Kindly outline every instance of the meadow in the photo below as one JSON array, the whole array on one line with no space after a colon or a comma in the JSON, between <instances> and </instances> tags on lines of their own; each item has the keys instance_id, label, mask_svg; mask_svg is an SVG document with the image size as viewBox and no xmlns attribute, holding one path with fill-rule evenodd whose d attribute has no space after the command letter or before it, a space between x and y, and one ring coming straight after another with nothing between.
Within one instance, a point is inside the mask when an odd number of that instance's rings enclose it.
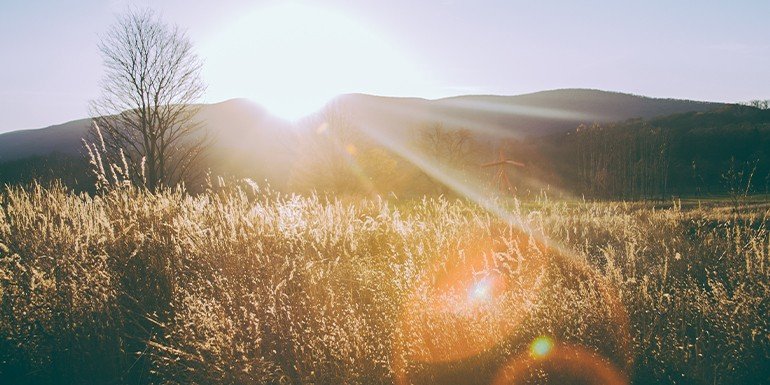
<instances>
[{"instance_id":1,"label":"meadow","mask_svg":"<svg viewBox=\"0 0 770 385\"><path fill-rule=\"evenodd\" d=\"M0 194L0 384L521 384L525 383L738 384L770 384L770 208L758 204L686 206L673 202L664 208L638 203L551 200L544 195L525 203L514 199L494 202L505 219L463 199L433 197L411 200L368 198L341 199L279 193L247 181L217 185L195 196L178 189L151 193L129 186L94 195L74 194L59 186L6 187Z\"/></svg>"}]
</instances>

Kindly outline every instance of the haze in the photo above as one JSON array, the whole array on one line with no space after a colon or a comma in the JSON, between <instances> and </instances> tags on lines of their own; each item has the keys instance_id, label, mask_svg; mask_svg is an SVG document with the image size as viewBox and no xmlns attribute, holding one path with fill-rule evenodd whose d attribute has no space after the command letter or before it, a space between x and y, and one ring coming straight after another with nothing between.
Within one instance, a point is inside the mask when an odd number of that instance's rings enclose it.
<instances>
[{"instance_id":1,"label":"haze","mask_svg":"<svg viewBox=\"0 0 770 385\"><path fill-rule=\"evenodd\" d=\"M156 1L86 1L3 2L0 6L0 131L40 127L86 117L88 101L98 95L101 63L96 47L98 37L127 6L150 6L160 11L165 20L187 29L205 63L204 76L209 88L205 102L216 102L235 97L249 97L279 115L292 119L314 111L335 95L352 92L433 98L462 94L517 94L555 88L597 88L652 96L728 102L767 98L770 87L770 28L766 22L770 3L758 1L707 1L691 4L651 1L628 4L605 1L576 3L567 1L532 2L514 1L364 1L342 0L296 2L228 0L206 5L178 0Z\"/></svg>"}]
</instances>

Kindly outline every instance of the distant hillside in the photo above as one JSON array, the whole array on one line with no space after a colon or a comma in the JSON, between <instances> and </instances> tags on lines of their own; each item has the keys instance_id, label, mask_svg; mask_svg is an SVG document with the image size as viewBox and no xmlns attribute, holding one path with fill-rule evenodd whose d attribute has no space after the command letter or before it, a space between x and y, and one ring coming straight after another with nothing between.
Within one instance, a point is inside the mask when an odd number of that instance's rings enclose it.
<instances>
[{"instance_id":1,"label":"distant hillside","mask_svg":"<svg viewBox=\"0 0 770 385\"><path fill-rule=\"evenodd\" d=\"M689 112L648 119L634 119L621 122L584 127L527 141L509 150L519 156L532 159L531 166L539 170L533 172L552 183L574 193L590 196L637 198L677 195L691 195L743 193L770 193L770 111L739 105L729 105L705 112Z\"/></svg>"},{"instance_id":2,"label":"distant hillside","mask_svg":"<svg viewBox=\"0 0 770 385\"><path fill-rule=\"evenodd\" d=\"M0 134L0 162L15 160L28 157L49 155L53 153L70 154L76 154L82 146L81 140L90 125L90 119L82 119L62 124L36 129L21 130Z\"/></svg>"},{"instance_id":3,"label":"distant hillside","mask_svg":"<svg viewBox=\"0 0 770 385\"><path fill-rule=\"evenodd\" d=\"M523 137L567 131L582 123L608 122L637 118L647 118L691 111L705 111L722 106L722 104L669 99L657 99L612 92L594 90L568 89L541 92L516 96L463 96L434 100L386 97L358 94L343 95L336 100L344 113L354 116L356 120L384 130L409 132L421 124L439 122L449 127L466 127L482 135ZM241 99L234 99L225 102L203 106L198 117L218 137L218 146L227 153L230 148L246 150L251 153L264 151L277 152L292 143L282 139L277 147L273 140L286 137L289 124L271 116L257 104ZM66 154L78 154L82 152L81 139L91 125L87 118L39 129L23 130L0 134L0 162L55 153Z\"/></svg>"},{"instance_id":4,"label":"distant hillside","mask_svg":"<svg viewBox=\"0 0 770 385\"><path fill-rule=\"evenodd\" d=\"M217 144L226 150L232 147L259 146L272 147L265 145L265 138L273 138L275 133L285 131L287 124L271 116L258 105L243 99L233 99L220 103L203 105L196 119L204 124L217 138ZM82 119L62 124L39 129L21 130L0 134L0 162L35 156L43 156L55 153L70 155L82 154L83 150L82 138L84 138L91 127L91 119Z\"/></svg>"},{"instance_id":5,"label":"distant hillside","mask_svg":"<svg viewBox=\"0 0 770 385\"><path fill-rule=\"evenodd\" d=\"M352 94L337 97L319 113L293 124L274 117L257 104L240 98L202 106L197 118L215 139L205 167L213 174L268 180L277 189L356 192L397 191L418 194L428 191L448 193L447 188L428 176L412 157L415 151L436 165L461 170L483 181L488 170L478 166L495 158L500 150L527 165L523 170L510 172L518 191L535 191L544 186L557 186L569 192L611 197L645 197L697 188L706 193L723 191L720 176L732 157L743 166L756 155L762 161L757 171L764 173L770 161L761 146L770 147L766 128L770 118L765 111L743 106L669 99L657 99L605 91L571 89L539 92L520 96L462 96L433 100ZM0 135L0 183L23 183L34 179L48 181L59 178L83 191L94 185L84 158L82 140L91 126L87 119L41 129L17 131ZM471 136L462 150L441 148L445 143L430 142L423 136L429 127L443 127L445 133L463 127ZM697 186L690 170L694 163L697 169ZM666 159L650 158L651 154L662 154L665 149ZM582 125L593 129L575 130ZM527 179L535 184L518 183Z\"/></svg>"},{"instance_id":6,"label":"distant hillside","mask_svg":"<svg viewBox=\"0 0 770 385\"><path fill-rule=\"evenodd\" d=\"M635 118L648 118L686 112L701 112L724 106L725 104L672 99L659 99L620 93L585 89L564 89L514 96L468 95L434 100L384 97L356 94L342 96L337 101L355 116L357 121L371 124L384 129L411 129L424 123L439 122L448 127L462 127L470 129L477 133L493 137L517 137L540 136L572 129L582 124L615 122Z\"/></svg>"}]
</instances>

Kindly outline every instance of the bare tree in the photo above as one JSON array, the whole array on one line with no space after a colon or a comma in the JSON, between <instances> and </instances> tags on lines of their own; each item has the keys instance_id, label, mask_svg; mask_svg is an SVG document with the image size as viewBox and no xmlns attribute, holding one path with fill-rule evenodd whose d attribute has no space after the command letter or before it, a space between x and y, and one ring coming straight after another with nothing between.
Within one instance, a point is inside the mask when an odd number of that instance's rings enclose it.
<instances>
[{"instance_id":1,"label":"bare tree","mask_svg":"<svg viewBox=\"0 0 770 385\"><path fill-rule=\"evenodd\" d=\"M770 109L770 100L751 100L751 101L744 103L742 103L748 106L757 108L762 110L766 110Z\"/></svg>"},{"instance_id":2,"label":"bare tree","mask_svg":"<svg viewBox=\"0 0 770 385\"><path fill-rule=\"evenodd\" d=\"M475 142L470 130L464 128L454 129L446 129L442 123L438 122L434 122L425 125L420 131L419 145L427 155L431 157L436 161L445 166L461 169L468 165L475 149Z\"/></svg>"},{"instance_id":3,"label":"bare tree","mask_svg":"<svg viewBox=\"0 0 770 385\"><path fill-rule=\"evenodd\" d=\"M308 122L312 129L309 134L301 138L297 159L294 167L291 184L294 188L324 191L345 192L361 190L361 180L355 169L355 158L362 149L364 140L361 134L352 124L343 108L336 104L330 104L319 113L317 120Z\"/></svg>"},{"instance_id":4,"label":"bare tree","mask_svg":"<svg viewBox=\"0 0 770 385\"><path fill-rule=\"evenodd\" d=\"M102 91L100 98L91 102L91 112L99 138L107 152L108 161L119 164L124 156L135 179L152 191L162 186L171 186L191 178L201 170L194 167L210 143L209 137L202 130L201 124L194 119L200 105L194 104L202 97L205 87L199 74L202 64L186 34L177 27L167 25L151 10L131 11L120 17L100 42L99 49L103 57L105 72L101 85Z\"/></svg>"},{"instance_id":5,"label":"bare tree","mask_svg":"<svg viewBox=\"0 0 770 385\"><path fill-rule=\"evenodd\" d=\"M429 122L424 124L417 130L416 148L439 168L458 177L468 171L474 157L477 145L470 130L463 128L446 128L442 122ZM423 170L420 174L423 181L427 183L429 188L445 194L450 192L450 188L442 182L437 180Z\"/></svg>"}]
</instances>

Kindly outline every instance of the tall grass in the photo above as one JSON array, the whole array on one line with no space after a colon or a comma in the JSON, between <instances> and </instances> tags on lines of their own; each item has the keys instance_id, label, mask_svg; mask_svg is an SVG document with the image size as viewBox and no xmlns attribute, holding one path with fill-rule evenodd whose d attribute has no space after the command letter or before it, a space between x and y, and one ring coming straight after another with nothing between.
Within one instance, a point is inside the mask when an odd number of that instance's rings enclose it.
<instances>
[{"instance_id":1,"label":"tall grass","mask_svg":"<svg viewBox=\"0 0 770 385\"><path fill-rule=\"evenodd\" d=\"M273 193L246 182L194 196L177 189L151 194L127 185L96 196L74 195L59 187L7 188L0 197L0 382L12 384L105 384L116 383L189 384L286 384L490 383L511 360L527 352L532 341L545 335L559 345L578 347L634 383L707 384L769 383L770 379L770 245L768 210L736 214L729 209L657 209L618 203L565 203L545 201L509 208L530 229L525 232L464 201L439 198L406 203L370 199L351 202ZM506 285L493 304L452 308L464 298L453 291L453 283L499 276ZM524 378L537 383L548 378L548 369L534 368ZM544 237L560 241L565 247L560 251L538 241ZM436 310L436 303L450 310Z\"/></svg>"}]
</instances>

